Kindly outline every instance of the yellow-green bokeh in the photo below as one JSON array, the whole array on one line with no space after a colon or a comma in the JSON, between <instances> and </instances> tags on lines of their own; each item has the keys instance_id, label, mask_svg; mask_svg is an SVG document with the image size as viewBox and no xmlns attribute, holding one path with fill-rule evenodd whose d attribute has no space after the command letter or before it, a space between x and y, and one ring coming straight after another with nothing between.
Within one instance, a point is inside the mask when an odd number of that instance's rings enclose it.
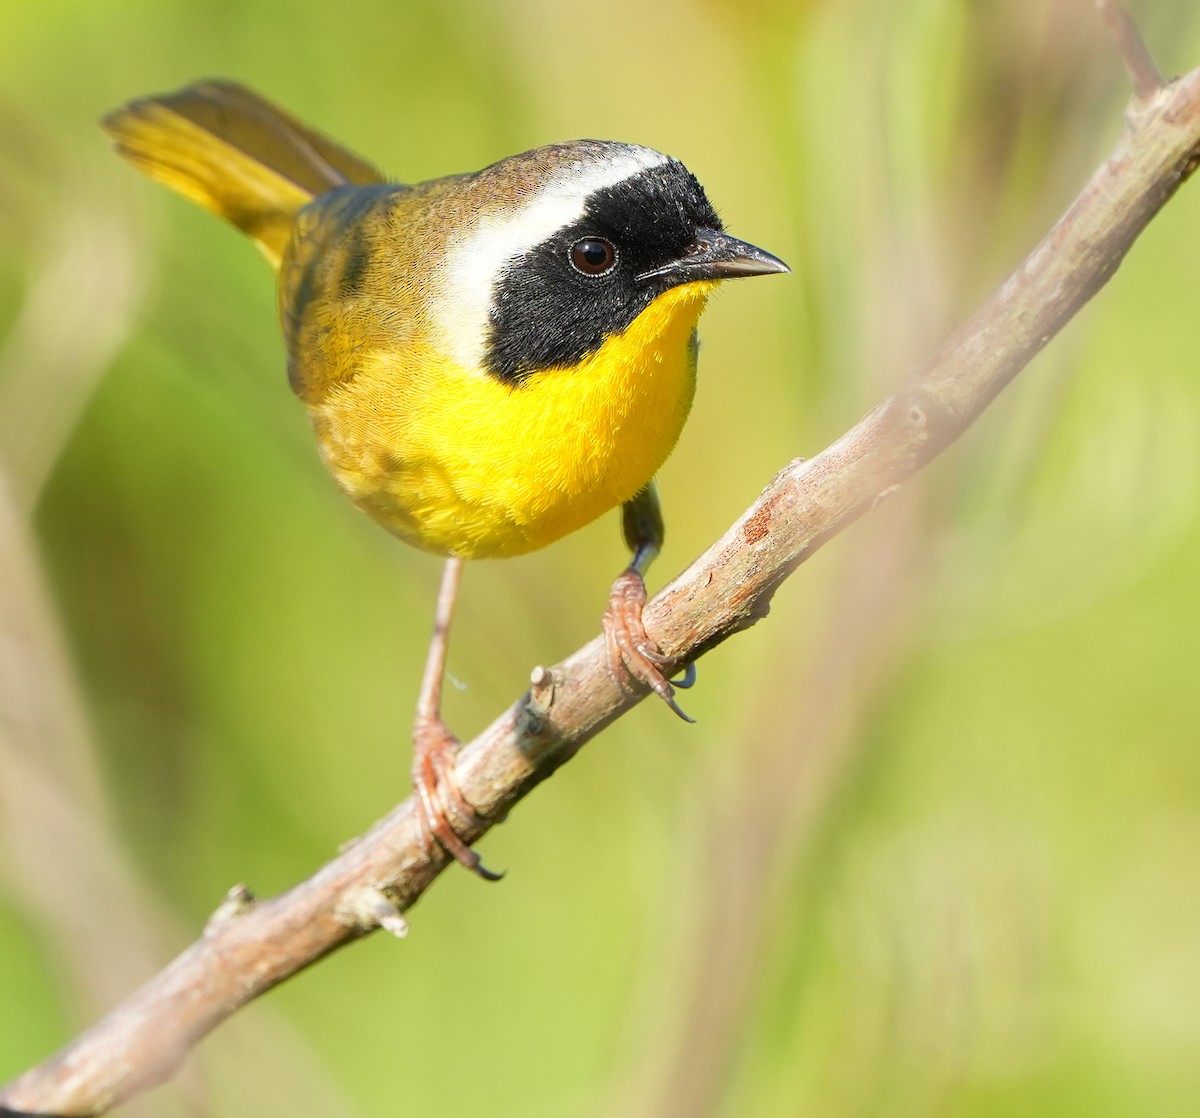
<instances>
[{"instance_id":1,"label":"yellow-green bokeh","mask_svg":"<svg viewBox=\"0 0 1200 1118\"><path fill-rule=\"evenodd\" d=\"M645 143L680 156L705 184L731 231L788 259L792 277L728 285L705 314L698 403L661 481L669 540L653 576L662 581L700 553L788 459L815 454L907 375L1036 242L1120 134L1127 87L1091 4L1021 0L620 0L608 5L457 0L0 2L0 478L16 516L0 520L0 672L35 665L35 685L0 687L0 982L0 1082L51 1052L186 944L235 881L269 895L304 877L405 793L410 719L430 624L438 563L391 540L344 502L322 470L284 374L269 271L240 235L137 176L111 154L95 120L120 101L210 75L243 79L405 180L470 169L528 146L586 135ZM1200 1089L1200 365L1193 336L1200 199L1189 185L1153 224L1111 283L942 461L802 568L778 595L769 620L705 658L687 702L694 728L646 703L586 749L484 841L487 862L511 871L499 887L449 872L414 912L408 941L374 937L319 964L212 1035L180 1081L154 1092L139 1114L790 1115L1191 1115ZM608 583L625 561L613 515L541 555L468 568L452 649L448 720L469 736L522 691L534 664L554 662L595 632ZM1200 19L1186 0L1144 0L1133 9L1165 71L1200 66Z\"/></svg>"}]
</instances>

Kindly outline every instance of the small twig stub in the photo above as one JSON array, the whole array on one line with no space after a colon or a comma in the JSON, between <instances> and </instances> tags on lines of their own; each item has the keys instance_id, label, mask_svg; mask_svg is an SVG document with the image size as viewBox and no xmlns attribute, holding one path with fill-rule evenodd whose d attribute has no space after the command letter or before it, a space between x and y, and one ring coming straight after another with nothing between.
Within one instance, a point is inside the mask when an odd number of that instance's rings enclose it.
<instances>
[{"instance_id":1,"label":"small twig stub","mask_svg":"<svg viewBox=\"0 0 1200 1118\"><path fill-rule=\"evenodd\" d=\"M1115 0L1097 0L1097 4L1123 61L1134 89L1135 97L1140 101L1147 101L1160 91L1166 84L1151 55L1140 33L1122 4Z\"/></svg>"}]
</instances>

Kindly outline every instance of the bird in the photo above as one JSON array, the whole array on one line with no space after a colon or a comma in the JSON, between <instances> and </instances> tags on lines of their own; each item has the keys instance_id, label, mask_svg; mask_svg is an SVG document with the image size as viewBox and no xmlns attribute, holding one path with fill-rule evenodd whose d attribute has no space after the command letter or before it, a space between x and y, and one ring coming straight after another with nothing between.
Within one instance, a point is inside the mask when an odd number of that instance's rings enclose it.
<instances>
[{"instance_id":1,"label":"bird","mask_svg":"<svg viewBox=\"0 0 1200 1118\"><path fill-rule=\"evenodd\" d=\"M367 162L239 82L208 78L172 92L133 99L101 121L118 153L142 172L231 223L252 239L277 273L279 311L290 387L307 411L324 464L351 501L399 539L445 558L431 641L414 720L412 776L421 838L487 880L498 879L453 827L481 822L454 779L458 741L441 716L441 695L449 636L464 560L515 556L542 548L618 507L631 560L612 585L602 620L609 670L622 687L652 689L684 719L658 649L642 623L646 570L664 542L664 521L654 478L679 438L694 396L697 360L697 321L713 288L724 279L790 271L780 258L728 234L697 178L677 159L636 144L585 139L537 147L473 171L412 184L395 183Z\"/></svg>"}]
</instances>

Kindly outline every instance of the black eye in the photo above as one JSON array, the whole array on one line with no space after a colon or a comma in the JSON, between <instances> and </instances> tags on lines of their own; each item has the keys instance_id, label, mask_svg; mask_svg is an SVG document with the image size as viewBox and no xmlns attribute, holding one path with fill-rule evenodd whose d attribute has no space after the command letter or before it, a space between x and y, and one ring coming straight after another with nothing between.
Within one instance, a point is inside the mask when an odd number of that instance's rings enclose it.
<instances>
[{"instance_id":1,"label":"black eye","mask_svg":"<svg viewBox=\"0 0 1200 1118\"><path fill-rule=\"evenodd\" d=\"M616 250L614 245L607 240L596 238L588 238L578 242L571 248L570 259L573 267L582 274L593 276L605 275L616 265Z\"/></svg>"}]
</instances>

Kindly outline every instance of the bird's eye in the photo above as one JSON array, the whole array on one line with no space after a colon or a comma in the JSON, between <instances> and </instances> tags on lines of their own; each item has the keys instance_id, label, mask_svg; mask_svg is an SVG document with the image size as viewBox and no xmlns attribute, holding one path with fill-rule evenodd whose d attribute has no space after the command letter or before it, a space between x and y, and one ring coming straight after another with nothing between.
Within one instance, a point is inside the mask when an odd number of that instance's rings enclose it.
<instances>
[{"instance_id":1,"label":"bird's eye","mask_svg":"<svg viewBox=\"0 0 1200 1118\"><path fill-rule=\"evenodd\" d=\"M608 240L597 238L587 238L576 243L571 249L570 258L573 267L580 273L590 276L600 276L609 272L615 267L617 256L615 246Z\"/></svg>"}]
</instances>

